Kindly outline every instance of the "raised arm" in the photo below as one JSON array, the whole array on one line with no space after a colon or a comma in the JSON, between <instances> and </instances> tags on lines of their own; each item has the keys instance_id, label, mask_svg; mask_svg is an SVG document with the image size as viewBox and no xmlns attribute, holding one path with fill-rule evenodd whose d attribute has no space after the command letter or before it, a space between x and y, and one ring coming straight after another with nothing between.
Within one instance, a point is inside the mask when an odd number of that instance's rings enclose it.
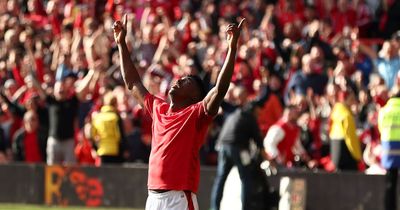
<instances>
[{"instance_id":1,"label":"raised arm","mask_svg":"<svg viewBox=\"0 0 400 210\"><path fill-rule=\"evenodd\" d=\"M138 73L131 59L130 54L125 41L127 25L127 15L124 15L123 19L123 23L120 21L116 21L113 26L114 34L114 39L118 45L121 67L121 71L125 84L130 91L134 86L133 92L135 97L140 104L143 104L143 100L148 91L144 86Z\"/></svg>"},{"instance_id":2,"label":"raised arm","mask_svg":"<svg viewBox=\"0 0 400 210\"><path fill-rule=\"evenodd\" d=\"M204 101L206 105L206 109L209 114L214 115L218 112L219 107L222 102L229 87L234 69L234 65L236 57L237 45L241 30L245 19L242 19L238 26L234 25L228 25L227 32L228 50L224 64L218 76L217 80L216 85L208 94L205 98Z\"/></svg>"},{"instance_id":3,"label":"raised arm","mask_svg":"<svg viewBox=\"0 0 400 210\"><path fill-rule=\"evenodd\" d=\"M358 42L360 51L364 53L368 56L373 60L376 60L378 57L378 55L376 51L371 48L371 47L364 44L360 42Z\"/></svg>"},{"instance_id":4,"label":"raised arm","mask_svg":"<svg viewBox=\"0 0 400 210\"><path fill-rule=\"evenodd\" d=\"M84 78L76 83L78 84L75 89L76 94L77 98L81 101L85 101L86 100L86 96L88 93L90 89L90 84L97 81L99 77L101 65L103 63L100 61L96 61L95 64L91 64L92 67Z\"/></svg>"}]
</instances>

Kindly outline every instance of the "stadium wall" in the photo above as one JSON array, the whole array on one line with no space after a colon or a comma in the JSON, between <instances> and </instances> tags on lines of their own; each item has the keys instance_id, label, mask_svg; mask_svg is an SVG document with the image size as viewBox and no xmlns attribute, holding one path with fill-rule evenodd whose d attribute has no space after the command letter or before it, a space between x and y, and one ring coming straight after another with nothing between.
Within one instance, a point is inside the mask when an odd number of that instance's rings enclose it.
<instances>
[{"instance_id":1,"label":"stadium wall","mask_svg":"<svg viewBox=\"0 0 400 210\"><path fill-rule=\"evenodd\" d=\"M147 167L142 165L126 166L122 167L116 166L92 167L71 167L17 164L0 165L0 203L25 203L55 205L103 206L144 208L147 195L146 185L147 181ZM269 178L270 185L278 189L281 176L286 176L305 180L306 210L335 210L339 209L348 210L378 210L383 208L384 176L375 176L356 173L333 173L292 172L288 171ZM203 167L201 171L201 180L198 198L200 209L208 209L211 189L215 175L215 168Z\"/></svg>"}]
</instances>

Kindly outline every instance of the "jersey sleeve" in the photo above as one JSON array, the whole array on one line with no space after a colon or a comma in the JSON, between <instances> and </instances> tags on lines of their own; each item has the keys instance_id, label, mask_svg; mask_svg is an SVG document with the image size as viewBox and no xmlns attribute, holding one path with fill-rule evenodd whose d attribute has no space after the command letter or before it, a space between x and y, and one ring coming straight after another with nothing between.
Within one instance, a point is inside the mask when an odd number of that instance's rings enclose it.
<instances>
[{"instance_id":1,"label":"jersey sleeve","mask_svg":"<svg viewBox=\"0 0 400 210\"><path fill-rule=\"evenodd\" d=\"M198 112L199 123L203 124L207 124L207 125L213 120L214 116L209 114L206 109L206 105L204 101L202 101L196 104Z\"/></svg>"},{"instance_id":2,"label":"jersey sleeve","mask_svg":"<svg viewBox=\"0 0 400 210\"><path fill-rule=\"evenodd\" d=\"M153 113L155 112L155 108L160 104L166 102L163 99L156 97L153 95L149 93L145 96L143 104L144 108L144 109L153 119Z\"/></svg>"}]
</instances>

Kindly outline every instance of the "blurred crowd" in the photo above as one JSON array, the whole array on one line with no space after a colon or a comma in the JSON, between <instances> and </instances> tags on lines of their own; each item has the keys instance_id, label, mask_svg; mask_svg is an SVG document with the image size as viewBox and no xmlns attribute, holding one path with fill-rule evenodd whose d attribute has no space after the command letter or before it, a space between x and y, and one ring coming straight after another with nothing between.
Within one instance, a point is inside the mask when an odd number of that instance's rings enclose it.
<instances>
[{"instance_id":1,"label":"blurred crowd","mask_svg":"<svg viewBox=\"0 0 400 210\"><path fill-rule=\"evenodd\" d=\"M384 173L380 163L380 139L377 124L377 113L390 97L399 93L400 77L400 0L217 0L95 0L1 0L0 5L0 92L0 163L23 161L33 163L41 162L49 164L68 163L103 165L108 163L147 162L151 144L151 118L136 102L124 85L120 72L119 53L113 38L112 23L128 14L127 42L132 58L147 88L152 94L168 100L168 90L175 80L187 74L198 74L208 87L212 87L223 63L227 47L225 29L227 25L244 17L247 21L242 32L232 83L219 113L209 130L206 142L201 151L201 163L214 166L218 160L217 150L223 144L219 135L229 115L259 97L255 114L262 143L269 159L284 168L303 167L318 168L325 171L354 170Z\"/></svg>"}]
</instances>

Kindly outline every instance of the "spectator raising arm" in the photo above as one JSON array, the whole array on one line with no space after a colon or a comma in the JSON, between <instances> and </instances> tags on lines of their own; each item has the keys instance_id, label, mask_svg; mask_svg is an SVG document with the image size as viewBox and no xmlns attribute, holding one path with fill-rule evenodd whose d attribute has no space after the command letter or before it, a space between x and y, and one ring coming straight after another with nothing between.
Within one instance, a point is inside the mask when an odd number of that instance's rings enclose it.
<instances>
[{"instance_id":1,"label":"spectator raising arm","mask_svg":"<svg viewBox=\"0 0 400 210\"><path fill-rule=\"evenodd\" d=\"M238 26L234 25L228 25L227 32L228 50L224 64L219 75L217 79L216 85L207 95L204 100L206 105L206 109L209 114L214 115L218 112L219 107L222 102L229 87L231 80L233 72L236 55L238 41L243 24L245 19L242 19Z\"/></svg>"},{"instance_id":2,"label":"spectator raising arm","mask_svg":"<svg viewBox=\"0 0 400 210\"><path fill-rule=\"evenodd\" d=\"M364 53L368 56L373 60L376 60L378 57L378 55L376 51L370 47L363 44L358 41L357 43L359 47L360 51Z\"/></svg>"},{"instance_id":3,"label":"spectator raising arm","mask_svg":"<svg viewBox=\"0 0 400 210\"><path fill-rule=\"evenodd\" d=\"M75 89L76 94L77 98L81 101L84 101L86 96L90 89L90 87L89 89L90 84L97 82L97 81L99 78L100 70L101 72L103 62L100 60L96 60L93 65L89 65L92 67L87 74L82 80L78 81L79 82Z\"/></svg>"},{"instance_id":4,"label":"spectator raising arm","mask_svg":"<svg viewBox=\"0 0 400 210\"><path fill-rule=\"evenodd\" d=\"M127 15L124 15L123 22L119 21L116 21L113 26L115 40L118 45L120 59L121 67L121 72L125 83L129 90L132 90L133 87L135 87L134 91L134 95L138 102L143 106L143 102L144 96L149 92L144 86L138 73L130 57L130 54L125 41L127 24Z\"/></svg>"}]
</instances>

